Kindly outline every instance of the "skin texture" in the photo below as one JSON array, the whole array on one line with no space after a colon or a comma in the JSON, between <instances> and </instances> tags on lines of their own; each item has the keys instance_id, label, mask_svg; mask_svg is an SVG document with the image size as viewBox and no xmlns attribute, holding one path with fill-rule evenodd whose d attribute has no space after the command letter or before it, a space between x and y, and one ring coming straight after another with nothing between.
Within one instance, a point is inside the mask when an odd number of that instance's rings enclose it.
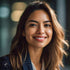
<instances>
[{"instance_id":1,"label":"skin texture","mask_svg":"<svg viewBox=\"0 0 70 70\"><path fill-rule=\"evenodd\" d=\"M25 35L23 36L25 36L27 41L29 45L30 46L38 48L42 48L46 46L46 44L47 46L50 41L51 41L53 32L52 27L52 25L50 21L51 21L48 15L45 11L41 10L37 10L33 12L29 17L26 23L25 30ZM38 41L40 40L34 38L34 37L38 37L39 36L47 37L42 41ZM47 22L48 21L50 22Z\"/></svg>"},{"instance_id":2,"label":"skin texture","mask_svg":"<svg viewBox=\"0 0 70 70\"><path fill-rule=\"evenodd\" d=\"M25 36L28 43L28 48L30 55L31 60L34 64L37 70L40 70L41 68L40 58L42 53L42 51L45 46L49 44L52 38L53 32L51 21L49 17L48 13L47 13L43 10L37 10L35 11L31 14L26 22L25 29L25 34L23 31L23 36ZM43 39L40 39L41 38Z\"/></svg>"}]
</instances>

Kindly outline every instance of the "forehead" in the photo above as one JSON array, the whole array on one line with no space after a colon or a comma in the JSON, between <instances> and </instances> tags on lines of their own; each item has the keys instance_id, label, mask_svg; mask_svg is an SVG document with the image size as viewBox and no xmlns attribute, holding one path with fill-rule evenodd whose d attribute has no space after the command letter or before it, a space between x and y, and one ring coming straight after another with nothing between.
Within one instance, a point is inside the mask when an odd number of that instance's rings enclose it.
<instances>
[{"instance_id":1,"label":"forehead","mask_svg":"<svg viewBox=\"0 0 70 70\"><path fill-rule=\"evenodd\" d=\"M49 14L45 11L43 10L34 10L36 11L32 12L28 19L28 20L32 19L39 20L50 20Z\"/></svg>"}]
</instances>

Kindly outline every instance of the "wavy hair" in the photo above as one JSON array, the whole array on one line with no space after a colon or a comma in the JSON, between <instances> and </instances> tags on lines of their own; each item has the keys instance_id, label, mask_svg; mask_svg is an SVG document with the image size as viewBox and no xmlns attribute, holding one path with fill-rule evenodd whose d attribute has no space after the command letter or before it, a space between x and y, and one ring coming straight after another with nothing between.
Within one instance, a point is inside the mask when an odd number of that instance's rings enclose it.
<instances>
[{"instance_id":1,"label":"wavy hair","mask_svg":"<svg viewBox=\"0 0 70 70\"><path fill-rule=\"evenodd\" d=\"M44 48L43 51L42 55L41 56L41 60L43 57L45 64L45 70L57 70L55 69L60 70L60 68L58 67L63 66L62 60L63 56L64 53L66 56L66 53L64 49L64 45L65 43L68 47L68 43L64 40L64 32L61 25L59 23L57 19L56 15L54 11L48 4L48 3L40 1L35 1L31 3L30 3L25 10L22 15L20 19L18 24L16 33L12 41L10 53L10 60L13 70L17 70L15 69L20 70L22 70L22 64L23 66L22 58L22 54L24 58L25 58L27 50L27 45L28 47L26 39L24 39L26 38L22 36L23 30L25 33L25 24L28 18L33 11L38 10L42 10L46 11L49 15L51 20L52 20L53 32L53 36L51 42L47 45L48 46Z\"/></svg>"}]
</instances>

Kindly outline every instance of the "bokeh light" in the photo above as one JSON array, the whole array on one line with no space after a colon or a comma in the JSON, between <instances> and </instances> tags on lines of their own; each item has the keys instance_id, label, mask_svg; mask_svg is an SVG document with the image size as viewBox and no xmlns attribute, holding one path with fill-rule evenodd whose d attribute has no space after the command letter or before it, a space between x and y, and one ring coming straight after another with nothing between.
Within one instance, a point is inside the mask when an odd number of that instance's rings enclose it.
<instances>
[{"instance_id":1,"label":"bokeh light","mask_svg":"<svg viewBox=\"0 0 70 70\"><path fill-rule=\"evenodd\" d=\"M11 17L12 21L17 22L18 22L20 17L23 12L23 10L16 10L12 12Z\"/></svg>"},{"instance_id":2,"label":"bokeh light","mask_svg":"<svg viewBox=\"0 0 70 70\"><path fill-rule=\"evenodd\" d=\"M26 8L27 4L23 2L15 2L12 6L12 10L24 10Z\"/></svg>"},{"instance_id":3,"label":"bokeh light","mask_svg":"<svg viewBox=\"0 0 70 70\"><path fill-rule=\"evenodd\" d=\"M26 3L22 2L15 2L12 6L12 11L11 16L11 20L15 22L18 22L22 13L23 13L27 5Z\"/></svg>"},{"instance_id":4,"label":"bokeh light","mask_svg":"<svg viewBox=\"0 0 70 70\"><path fill-rule=\"evenodd\" d=\"M6 6L1 6L0 9L0 18L5 18L9 16L10 11L8 7Z\"/></svg>"}]
</instances>

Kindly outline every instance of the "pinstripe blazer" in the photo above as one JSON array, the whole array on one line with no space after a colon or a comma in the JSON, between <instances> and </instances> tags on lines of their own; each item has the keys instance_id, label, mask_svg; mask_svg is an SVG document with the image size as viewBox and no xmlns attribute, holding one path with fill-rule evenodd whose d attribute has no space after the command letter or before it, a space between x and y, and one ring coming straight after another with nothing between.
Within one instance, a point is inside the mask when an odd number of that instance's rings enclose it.
<instances>
[{"instance_id":1,"label":"pinstripe blazer","mask_svg":"<svg viewBox=\"0 0 70 70\"><path fill-rule=\"evenodd\" d=\"M0 57L0 70L13 70L9 59L9 56L2 56L4 57ZM32 67L32 66L29 54L28 52L27 55L25 62L23 64L23 70L33 70ZM23 56L22 59L23 60L24 60Z\"/></svg>"}]
</instances>

